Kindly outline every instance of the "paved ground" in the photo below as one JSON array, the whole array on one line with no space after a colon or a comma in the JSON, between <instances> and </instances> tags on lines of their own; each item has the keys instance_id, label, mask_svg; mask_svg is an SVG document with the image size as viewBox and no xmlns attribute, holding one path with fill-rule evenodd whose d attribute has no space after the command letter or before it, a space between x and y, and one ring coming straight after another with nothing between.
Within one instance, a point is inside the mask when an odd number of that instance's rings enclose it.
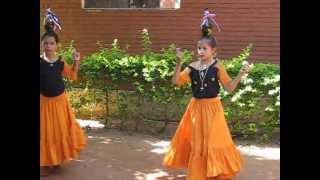
<instances>
[{"instance_id":1,"label":"paved ground","mask_svg":"<svg viewBox=\"0 0 320 180\"><path fill-rule=\"evenodd\" d=\"M82 152L77 160L63 166L58 172L47 177L43 177L39 180L185 180L185 170L171 170L164 168L161 164L164 153L169 144L169 141L164 141L151 136L140 134L135 134L130 136L126 133L115 130L102 130L88 133L88 144L86 149ZM245 162L245 166L235 179L237 180L280 180L280 151L279 147L274 147L240 146L239 147L243 155Z\"/></svg>"}]
</instances>

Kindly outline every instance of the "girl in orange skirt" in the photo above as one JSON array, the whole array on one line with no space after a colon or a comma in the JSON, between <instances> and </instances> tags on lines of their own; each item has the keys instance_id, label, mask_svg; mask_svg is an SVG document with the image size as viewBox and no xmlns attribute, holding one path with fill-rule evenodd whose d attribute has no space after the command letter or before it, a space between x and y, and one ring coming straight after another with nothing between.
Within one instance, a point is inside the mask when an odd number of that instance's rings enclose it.
<instances>
[{"instance_id":1,"label":"girl in orange skirt","mask_svg":"<svg viewBox=\"0 0 320 180\"><path fill-rule=\"evenodd\" d=\"M77 80L77 74L79 65L80 55L78 52L74 51L73 56L73 62L72 66L68 65L62 58L57 56L56 52L59 41L58 36L54 31L55 27L60 27L57 21L57 17L48 9L45 21L45 27L46 31L41 39L44 52L42 56L40 56L40 169L40 175L45 176L65 162L75 158L78 154L86 145L86 139L80 126L76 121L75 116L69 103L65 91L63 76L67 77L73 80Z\"/></svg>"},{"instance_id":2,"label":"girl in orange skirt","mask_svg":"<svg viewBox=\"0 0 320 180\"><path fill-rule=\"evenodd\" d=\"M181 72L182 58L182 52L177 48L177 63L173 77L172 82L179 86L187 83L191 83L193 96L187 107L186 111L183 116L172 140L168 151L165 155L163 162L164 166L178 168L187 168L187 180L218 180L223 179L228 180L232 179L237 172L242 168L243 161L233 141L224 115L224 111L218 94L220 87L219 82L228 92L232 92L237 86L244 74L248 72L250 68L249 64L244 65L237 76L234 80L230 78L224 67L215 56L216 50L216 40L211 34L211 29L213 24L213 20L208 18L215 16L206 10L204 19L207 21L202 24L202 29L203 37L197 42L198 53L201 60L193 62Z\"/></svg>"}]
</instances>

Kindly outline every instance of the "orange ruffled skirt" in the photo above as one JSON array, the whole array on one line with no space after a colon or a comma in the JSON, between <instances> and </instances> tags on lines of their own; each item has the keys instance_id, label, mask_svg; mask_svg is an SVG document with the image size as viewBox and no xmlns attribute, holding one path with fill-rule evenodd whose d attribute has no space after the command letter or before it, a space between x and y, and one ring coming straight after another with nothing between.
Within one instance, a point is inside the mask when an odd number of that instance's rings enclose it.
<instances>
[{"instance_id":1,"label":"orange ruffled skirt","mask_svg":"<svg viewBox=\"0 0 320 180\"><path fill-rule=\"evenodd\" d=\"M69 103L67 97L68 96L64 93L56 97L47 97L40 95L40 166L50 166L59 165L72 159L76 158L80 151L85 147L86 143L86 138L80 126L77 122L75 116Z\"/></svg>"},{"instance_id":2,"label":"orange ruffled skirt","mask_svg":"<svg viewBox=\"0 0 320 180\"><path fill-rule=\"evenodd\" d=\"M180 168L187 168L187 180L197 180L230 179L240 170L243 165L243 160L239 152L233 142L224 114L223 108L219 98L198 99L192 98L186 110L171 142L169 149L164 158L163 165L167 167Z\"/></svg>"}]
</instances>

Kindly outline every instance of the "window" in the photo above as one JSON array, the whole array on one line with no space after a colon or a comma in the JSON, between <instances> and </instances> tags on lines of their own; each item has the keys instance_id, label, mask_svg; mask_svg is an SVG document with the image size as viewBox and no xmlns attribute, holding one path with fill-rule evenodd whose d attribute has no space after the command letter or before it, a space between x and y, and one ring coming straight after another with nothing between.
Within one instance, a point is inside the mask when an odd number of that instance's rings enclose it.
<instances>
[{"instance_id":1,"label":"window","mask_svg":"<svg viewBox=\"0 0 320 180\"><path fill-rule=\"evenodd\" d=\"M175 9L180 8L180 0L83 0L83 7L86 9L110 9L114 8L121 9L139 9L143 8L143 9L147 8L166 9Z\"/></svg>"}]
</instances>

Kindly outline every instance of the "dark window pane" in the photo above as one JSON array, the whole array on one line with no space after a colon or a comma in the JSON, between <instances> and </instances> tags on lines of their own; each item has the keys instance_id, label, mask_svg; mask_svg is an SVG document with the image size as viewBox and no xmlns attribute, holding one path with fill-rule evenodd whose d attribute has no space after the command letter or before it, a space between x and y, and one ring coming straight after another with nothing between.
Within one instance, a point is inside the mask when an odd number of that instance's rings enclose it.
<instances>
[{"instance_id":1,"label":"dark window pane","mask_svg":"<svg viewBox=\"0 0 320 180\"><path fill-rule=\"evenodd\" d=\"M179 8L180 6L180 0L84 0L84 7L87 8L165 8Z\"/></svg>"}]
</instances>

